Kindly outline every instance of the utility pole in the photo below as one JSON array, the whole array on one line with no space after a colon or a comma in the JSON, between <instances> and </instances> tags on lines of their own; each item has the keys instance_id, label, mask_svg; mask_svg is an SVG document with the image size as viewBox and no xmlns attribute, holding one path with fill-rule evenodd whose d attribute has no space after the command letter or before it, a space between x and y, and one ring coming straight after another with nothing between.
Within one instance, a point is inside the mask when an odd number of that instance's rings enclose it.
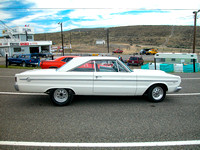
<instances>
[{"instance_id":1,"label":"utility pole","mask_svg":"<svg viewBox=\"0 0 200 150\"><path fill-rule=\"evenodd\" d=\"M194 16L194 29L193 42L193 53L195 53L196 39L196 25L197 17L197 13L200 12L200 10L196 11L193 12Z\"/></svg>"},{"instance_id":2,"label":"utility pole","mask_svg":"<svg viewBox=\"0 0 200 150\"><path fill-rule=\"evenodd\" d=\"M72 51L71 40L71 30L70 33L69 39L70 43L70 51Z\"/></svg>"},{"instance_id":3,"label":"utility pole","mask_svg":"<svg viewBox=\"0 0 200 150\"><path fill-rule=\"evenodd\" d=\"M107 44L108 54L109 52L109 28L107 28Z\"/></svg>"},{"instance_id":4,"label":"utility pole","mask_svg":"<svg viewBox=\"0 0 200 150\"><path fill-rule=\"evenodd\" d=\"M193 53L195 53L196 41L196 23L197 17L197 13L200 12L200 10L196 11L193 12L194 16L194 28L193 41ZM195 73L195 59L193 59L193 69Z\"/></svg>"},{"instance_id":5,"label":"utility pole","mask_svg":"<svg viewBox=\"0 0 200 150\"><path fill-rule=\"evenodd\" d=\"M64 52L63 39L63 35L62 22L57 23L61 25L61 35L62 45L63 55L64 57Z\"/></svg>"},{"instance_id":6,"label":"utility pole","mask_svg":"<svg viewBox=\"0 0 200 150\"><path fill-rule=\"evenodd\" d=\"M27 28L25 31L26 41L28 41L28 37Z\"/></svg>"}]
</instances>

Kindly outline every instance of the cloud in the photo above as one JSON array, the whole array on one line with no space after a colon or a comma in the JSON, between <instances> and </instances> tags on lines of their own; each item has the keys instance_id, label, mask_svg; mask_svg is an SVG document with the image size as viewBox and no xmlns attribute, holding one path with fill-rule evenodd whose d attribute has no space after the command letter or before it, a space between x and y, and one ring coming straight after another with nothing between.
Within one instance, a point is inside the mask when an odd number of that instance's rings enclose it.
<instances>
[{"instance_id":1,"label":"cloud","mask_svg":"<svg viewBox=\"0 0 200 150\"><path fill-rule=\"evenodd\" d=\"M4 20L12 18L12 14L10 13L6 13L8 12L2 11L0 9L0 20L4 21Z\"/></svg>"},{"instance_id":2,"label":"cloud","mask_svg":"<svg viewBox=\"0 0 200 150\"><path fill-rule=\"evenodd\" d=\"M140 8L149 9L199 9L199 0L181 1L180 3L180 0L169 0L165 1L157 0L125 0L121 1L111 0L103 0L99 1L93 0L56 0L56 3L55 1L43 0L26 0L23 2L30 3L35 3L35 7L40 8L66 8L70 9L81 8L123 8L128 9L126 8L135 9L142 9Z\"/></svg>"},{"instance_id":3,"label":"cloud","mask_svg":"<svg viewBox=\"0 0 200 150\"><path fill-rule=\"evenodd\" d=\"M75 19L75 21L73 21L73 24L84 27L101 27L106 26L110 27L115 26L138 25L187 25L191 24L193 15L191 11L192 10L182 10L184 11L176 10L167 10L169 11L163 10L165 11L158 10L154 10L145 12L144 10L142 11L136 10L138 11L127 9L118 9L120 10L114 9L109 9L107 10L101 9L95 10L75 10L72 12L68 14L71 19ZM88 18L88 14L93 14L91 15ZM189 17L184 17L189 15L190 13Z\"/></svg>"},{"instance_id":4,"label":"cloud","mask_svg":"<svg viewBox=\"0 0 200 150\"><path fill-rule=\"evenodd\" d=\"M0 19L6 22L8 26L12 27L15 26L23 26L26 24L28 24L35 27L35 32L60 32L60 26L56 23L63 22L63 30L68 30L76 28L104 27L124 26L131 25L193 25L193 11L200 9L200 0L194 0L187 1L171 0L166 1L156 0L122 0L124 1L104 0L99 1L91 0L58 0L54 1L44 0L21 0L15 1L5 0L2 2L0 2Z\"/></svg>"}]
</instances>

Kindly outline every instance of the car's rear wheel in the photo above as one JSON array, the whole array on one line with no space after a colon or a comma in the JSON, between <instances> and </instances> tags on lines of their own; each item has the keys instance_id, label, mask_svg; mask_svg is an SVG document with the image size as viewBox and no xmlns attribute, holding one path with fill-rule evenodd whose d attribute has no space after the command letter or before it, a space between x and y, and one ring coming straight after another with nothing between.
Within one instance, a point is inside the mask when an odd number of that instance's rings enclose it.
<instances>
[{"instance_id":1,"label":"car's rear wheel","mask_svg":"<svg viewBox=\"0 0 200 150\"><path fill-rule=\"evenodd\" d=\"M69 105L72 101L73 97L73 93L72 90L68 90L63 88L58 88L60 89L55 89L50 92L50 96L52 100L52 101L55 105L62 106Z\"/></svg>"},{"instance_id":2,"label":"car's rear wheel","mask_svg":"<svg viewBox=\"0 0 200 150\"><path fill-rule=\"evenodd\" d=\"M151 87L150 87L147 94L149 100L153 102L159 102L163 101L166 95L166 91L164 87L161 85L155 85Z\"/></svg>"}]
</instances>

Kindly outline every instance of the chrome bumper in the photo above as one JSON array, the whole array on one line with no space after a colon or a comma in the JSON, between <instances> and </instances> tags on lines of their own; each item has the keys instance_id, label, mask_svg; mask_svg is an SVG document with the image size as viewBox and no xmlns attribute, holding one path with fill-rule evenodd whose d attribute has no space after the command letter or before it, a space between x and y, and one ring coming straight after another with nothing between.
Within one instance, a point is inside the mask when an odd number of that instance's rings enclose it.
<instances>
[{"instance_id":1,"label":"chrome bumper","mask_svg":"<svg viewBox=\"0 0 200 150\"><path fill-rule=\"evenodd\" d=\"M19 88L17 84L14 85L14 86L17 92L18 90L19 92Z\"/></svg>"},{"instance_id":2,"label":"chrome bumper","mask_svg":"<svg viewBox=\"0 0 200 150\"><path fill-rule=\"evenodd\" d=\"M183 87L177 87L174 92L179 92L182 88Z\"/></svg>"}]
</instances>

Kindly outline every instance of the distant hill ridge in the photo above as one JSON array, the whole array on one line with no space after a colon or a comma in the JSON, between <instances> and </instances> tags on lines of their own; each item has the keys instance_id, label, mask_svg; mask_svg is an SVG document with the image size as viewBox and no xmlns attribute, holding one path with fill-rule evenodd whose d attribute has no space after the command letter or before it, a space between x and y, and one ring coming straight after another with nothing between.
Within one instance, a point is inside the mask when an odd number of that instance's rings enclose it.
<instances>
[{"instance_id":1,"label":"distant hill ridge","mask_svg":"<svg viewBox=\"0 0 200 150\"><path fill-rule=\"evenodd\" d=\"M153 26L142 25L140 26L127 26L115 27L109 28L109 39L110 43L117 43L145 45L151 45L158 46L162 45L164 46L178 48L192 48L193 38L193 26L169 26L165 25ZM70 39L70 31L71 33L71 40L72 44L82 44L95 45L96 40L99 39L104 39L106 42L107 36L107 29L103 28L81 28L79 29L74 29L69 31L65 31L63 32L64 36L64 41L65 45L69 43ZM35 39L36 41L43 40L50 40L57 45L61 45L61 36L60 32L55 32L57 33L51 33L35 34ZM196 47L200 49L200 27L198 26L197 25L196 43Z\"/></svg>"}]
</instances>

